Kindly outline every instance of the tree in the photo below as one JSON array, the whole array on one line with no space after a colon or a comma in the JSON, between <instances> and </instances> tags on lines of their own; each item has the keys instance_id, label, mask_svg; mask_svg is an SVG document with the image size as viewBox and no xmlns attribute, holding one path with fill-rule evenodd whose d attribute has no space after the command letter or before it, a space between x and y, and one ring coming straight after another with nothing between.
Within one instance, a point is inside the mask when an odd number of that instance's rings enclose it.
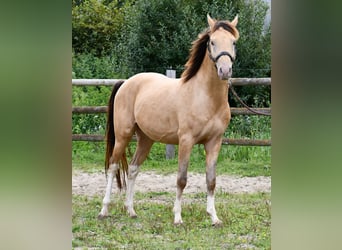
<instances>
[{"instance_id":1,"label":"tree","mask_svg":"<svg viewBox=\"0 0 342 250\"><path fill-rule=\"evenodd\" d=\"M172 66L175 68L184 65L185 61L184 55L188 54L189 41L183 38L188 36L183 26L184 22L184 14L181 10L181 0L142 0L137 2L132 7L126 10L125 15L124 26L122 34L118 44L114 51L118 56L118 65L119 71L124 73L125 77L144 71L152 71L164 73L168 66Z\"/></svg>"},{"instance_id":2,"label":"tree","mask_svg":"<svg viewBox=\"0 0 342 250\"><path fill-rule=\"evenodd\" d=\"M121 1L115 0L106 2L98 0L86 0L82 1L78 0L73 0L72 17L72 30L73 34L72 39L73 49L75 53L91 53L96 56L107 55L111 53L113 45L117 39L117 36L120 34L123 20L123 15L122 10L125 6ZM129 0L125 2L129 5Z\"/></svg>"},{"instance_id":3,"label":"tree","mask_svg":"<svg viewBox=\"0 0 342 250\"><path fill-rule=\"evenodd\" d=\"M240 39L237 44L237 58L233 70L233 77L268 77L272 74L270 65L271 53L270 27L264 30L264 21L268 5L261 0L213 0L205 1L183 0L73 0L73 65L79 65L78 61L82 62L86 61L93 64L86 68L94 72L91 77L103 77L114 75L120 78L126 78L139 72L146 72L151 71L163 73L170 67L177 70L178 78L183 71L191 46L191 42L196 39L198 34L207 27L206 16L208 12L213 18L232 20L238 13L239 17L238 28L240 32ZM236 90L248 104L260 106L270 105L270 87L243 87ZM84 71L80 66L74 70L77 77L81 79ZM106 70L98 70L99 64L109 66ZM230 103L236 105L235 99L230 99ZM105 63L99 63L103 58ZM113 74L109 74L112 70Z\"/></svg>"},{"instance_id":4,"label":"tree","mask_svg":"<svg viewBox=\"0 0 342 250\"><path fill-rule=\"evenodd\" d=\"M238 13L239 17L238 28L240 32L240 39L237 44L238 55L233 70L234 77L270 77L270 61L271 57L270 36L270 28L264 31L264 23L268 5L261 0L248 1L244 0L234 0L229 1L223 0L198 1L192 0L139 0L131 7L126 9L122 33L117 45L114 49L114 53L117 57L115 69L126 77L141 72L155 71L162 73L170 66L177 70L177 77L182 73L184 65L188 56L192 41L196 39L197 35L207 27L206 15L209 13L213 18L232 20ZM237 90L247 103L260 106L269 105L270 101L270 87L246 87ZM233 98L230 103L236 104Z\"/></svg>"}]
</instances>

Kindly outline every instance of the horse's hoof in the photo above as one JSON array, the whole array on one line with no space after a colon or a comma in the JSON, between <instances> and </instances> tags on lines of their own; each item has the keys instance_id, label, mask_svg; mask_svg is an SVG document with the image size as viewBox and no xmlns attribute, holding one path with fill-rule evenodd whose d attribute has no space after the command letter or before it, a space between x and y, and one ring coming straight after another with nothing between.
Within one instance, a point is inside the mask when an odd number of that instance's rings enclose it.
<instances>
[{"instance_id":1,"label":"horse's hoof","mask_svg":"<svg viewBox=\"0 0 342 250\"><path fill-rule=\"evenodd\" d=\"M221 227L223 224L221 220L218 220L212 223L213 228L214 227Z\"/></svg>"},{"instance_id":2,"label":"horse's hoof","mask_svg":"<svg viewBox=\"0 0 342 250\"><path fill-rule=\"evenodd\" d=\"M174 225L177 226L183 225L183 221L181 220L180 221L176 221L175 220Z\"/></svg>"},{"instance_id":3,"label":"horse's hoof","mask_svg":"<svg viewBox=\"0 0 342 250\"><path fill-rule=\"evenodd\" d=\"M127 210L128 214L130 218L137 218L137 215L135 211L133 210L129 211L131 210Z\"/></svg>"}]
</instances>

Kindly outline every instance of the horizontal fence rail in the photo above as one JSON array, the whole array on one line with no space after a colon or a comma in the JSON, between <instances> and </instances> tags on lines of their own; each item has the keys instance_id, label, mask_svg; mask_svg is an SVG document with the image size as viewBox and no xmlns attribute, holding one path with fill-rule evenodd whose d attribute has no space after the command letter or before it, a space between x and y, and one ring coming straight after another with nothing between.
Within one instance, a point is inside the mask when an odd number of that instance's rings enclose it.
<instances>
[{"instance_id":1,"label":"horizontal fence rail","mask_svg":"<svg viewBox=\"0 0 342 250\"><path fill-rule=\"evenodd\" d=\"M124 81L127 79L72 79L72 86L112 86L119 81ZM271 140L269 139L264 140L250 139L238 139L222 138L222 145L228 145L251 146L271 146ZM271 78L233 78L231 79L233 86L271 86ZM107 113L107 106L76 106L72 108L72 114L88 114ZM85 141L100 142L105 140L105 137L102 135L76 134L72 134L72 141ZM231 107L231 115L257 115L244 108L237 108ZM269 114L271 113L271 108L252 108L259 112L263 112ZM136 141L136 137L132 137L132 141Z\"/></svg>"},{"instance_id":2,"label":"horizontal fence rail","mask_svg":"<svg viewBox=\"0 0 342 250\"><path fill-rule=\"evenodd\" d=\"M222 141L222 145L231 145L250 146L271 146L271 140L266 140L246 139L235 139L223 138ZM102 135L98 135L92 134L94 135L84 134L73 134L72 136L72 140L75 141L85 141L100 142L105 141L105 137ZM133 136L131 141L136 141L136 137L134 136Z\"/></svg>"},{"instance_id":3,"label":"horizontal fence rail","mask_svg":"<svg viewBox=\"0 0 342 250\"><path fill-rule=\"evenodd\" d=\"M75 86L113 86L116 82L120 81L124 81L127 79L72 79L72 85ZM271 84L271 78L231 78L232 85L235 86L254 86L263 85L270 86Z\"/></svg>"}]
</instances>

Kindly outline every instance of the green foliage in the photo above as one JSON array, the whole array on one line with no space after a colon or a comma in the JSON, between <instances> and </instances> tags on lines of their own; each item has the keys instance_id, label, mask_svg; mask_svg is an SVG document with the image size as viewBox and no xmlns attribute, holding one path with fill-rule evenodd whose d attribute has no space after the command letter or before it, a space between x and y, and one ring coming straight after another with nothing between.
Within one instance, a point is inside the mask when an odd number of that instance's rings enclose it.
<instances>
[{"instance_id":1,"label":"green foliage","mask_svg":"<svg viewBox=\"0 0 342 250\"><path fill-rule=\"evenodd\" d=\"M120 1L111 1L87 0L81 1L73 0L72 17L72 30L73 34L72 38L73 48L76 53L80 53L91 52L95 55L109 54L120 31L122 25L123 15L121 11L123 7Z\"/></svg>"},{"instance_id":2,"label":"green foliage","mask_svg":"<svg viewBox=\"0 0 342 250\"><path fill-rule=\"evenodd\" d=\"M170 67L177 70L177 77L181 74L188 56L192 41L208 26L206 18L207 13L217 19L225 19L232 20L238 13L239 17L238 28L240 32L240 39L237 45L238 56L234 66L234 77L270 77L270 70L271 53L270 26L265 31L264 24L268 5L261 0L253 1L237 1L215 0L210 1L152 0L141 0L129 8L125 9L123 29L117 46L113 50L115 55L119 55L115 69L125 78L140 72L146 72L153 71L163 73ZM237 91L248 104L260 107L270 105L270 87L252 87L237 88ZM237 106L237 101L229 96L229 101L233 106Z\"/></svg>"},{"instance_id":3,"label":"green foliage","mask_svg":"<svg viewBox=\"0 0 342 250\"><path fill-rule=\"evenodd\" d=\"M114 78L116 77L113 70L113 59L109 56L96 57L91 54L73 54L73 62L72 60L74 78L87 78L91 79L94 78L101 79ZM72 86L72 106L106 106L111 92L111 87L104 86L98 87L86 87ZM106 115L104 114L72 114L72 126L73 134L105 134Z\"/></svg>"},{"instance_id":4,"label":"green foliage","mask_svg":"<svg viewBox=\"0 0 342 250\"><path fill-rule=\"evenodd\" d=\"M185 62L188 51L190 37L185 26L184 15L181 8L181 0L139 0L130 8L126 9L125 14L124 26L121 37L115 51L116 54L121 56L118 61L118 71L123 72L126 78L141 71L151 71L165 73L166 69L170 66L177 68L181 67Z\"/></svg>"},{"instance_id":5,"label":"green foliage","mask_svg":"<svg viewBox=\"0 0 342 250\"><path fill-rule=\"evenodd\" d=\"M205 193L183 195L184 202L182 208L182 213L184 224L180 226L174 226L172 209L174 200L174 194L165 192L161 193L150 193L137 193L135 197L135 207L139 217L135 219L130 219L124 208L123 196L115 195L114 200L110 207L112 213L110 217L101 221L97 220L97 213L101 210L102 197L95 197L73 196L72 204L73 210L72 219L73 247L117 249L234 249L254 248L259 249L270 249L271 241L271 219L270 194L234 195L221 192L216 193L216 209L219 217L223 222L222 227L216 228L211 227L210 217L205 212L206 197ZM155 198L160 202L153 202Z\"/></svg>"},{"instance_id":6,"label":"green foliage","mask_svg":"<svg viewBox=\"0 0 342 250\"><path fill-rule=\"evenodd\" d=\"M246 1L250 4L246 4L240 1L237 7L239 16L239 22L238 26L240 34L240 38L237 45L237 59L234 64L233 77L271 77L271 31L270 26L264 28L264 21L268 7L266 3L260 0L258 1ZM249 105L256 107L266 107L270 106L271 100L271 87L267 86L244 86L246 87L235 88L240 97ZM229 103L233 106L241 106L235 99L230 96L229 99Z\"/></svg>"},{"instance_id":7,"label":"green foliage","mask_svg":"<svg viewBox=\"0 0 342 250\"><path fill-rule=\"evenodd\" d=\"M245 115L240 115L232 117L229 125L224 135L225 137L234 138L241 138L262 139L267 139L271 137L271 117L267 116Z\"/></svg>"},{"instance_id":8,"label":"green foliage","mask_svg":"<svg viewBox=\"0 0 342 250\"><path fill-rule=\"evenodd\" d=\"M72 53L72 59L73 79L90 79L94 78L99 79L109 79L117 77L114 71L114 60L113 56L105 56L97 57L90 53L84 53L80 54Z\"/></svg>"},{"instance_id":9,"label":"green foliage","mask_svg":"<svg viewBox=\"0 0 342 250\"><path fill-rule=\"evenodd\" d=\"M100 87L81 87L73 86L72 96L73 106L106 106L108 101L104 101L109 97L111 91L111 87L102 86ZM73 134L105 134L106 114L72 114L72 130Z\"/></svg>"},{"instance_id":10,"label":"green foliage","mask_svg":"<svg viewBox=\"0 0 342 250\"><path fill-rule=\"evenodd\" d=\"M233 77L269 77L271 73L270 63L271 59L271 31L270 26L265 29L264 24L268 5L262 0L251 1L237 0L232 1L222 0L198 1L190 0L142 0L136 1L130 0L126 1L112 0L105 1L89 0L73 0L73 50L76 55L73 59L79 58L85 64L90 63L93 68L87 67L75 69L76 65L73 62L73 70L78 78L90 78L93 71L98 70L106 71L105 75L111 78L114 74L119 78L126 78L139 72L147 72L151 71L163 73L170 67L177 70L177 77L181 74L184 65L188 56L192 41L196 39L198 33L207 27L206 14L208 13L214 18L232 20L237 13L239 17L238 28L240 32L240 39L237 45L238 56L233 69ZM263 86L237 88L237 92L245 102L256 107L269 106L271 102L270 87ZM110 57L110 64L97 64L95 68L93 61L103 57L107 62ZM234 98L228 97L232 106L238 106L238 102ZM109 70L113 74L108 74Z\"/></svg>"},{"instance_id":11,"label":"green foliage","mask_svg":"<svg viewBox=\"0 0 342 250\"><path fill-rule=\"evenodd\" d=\"M265 31L264 28L265 17L268 9L268 5L264 1L259 0L255 1L235 1L235 8L236 12L239 16L238 28L240 33L240 38L237 44L237 59L234 65L234 75L246 77L265 77L270 76L271 48L270 31L269 26Z\"/></svg>"}]
</instances>

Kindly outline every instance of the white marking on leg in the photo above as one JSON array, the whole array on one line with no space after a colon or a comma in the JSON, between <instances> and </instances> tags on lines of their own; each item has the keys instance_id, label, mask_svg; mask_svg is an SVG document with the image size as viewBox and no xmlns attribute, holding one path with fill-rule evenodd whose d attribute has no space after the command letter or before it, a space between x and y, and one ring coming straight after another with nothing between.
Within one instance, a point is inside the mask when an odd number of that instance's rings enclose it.
<instances>
[{"instance_id":1,"label":"white marking on leg","mask_svg":"<svg viewBox=\"0 0 342 250\"><path fill-rule=\"evenodd\" d=\"M130 216L131 217L135 217L137 216L134 210L133 206L134 188L135 181L137 176L139 172L139 166L135 165L129 165L128 171L127 182L127 187L126 200L125 205Z\"/></svg>"},{"instance_id":2,"label":"white marking on leg","mask_svg":"<svg viewBox=\"0 0 342 250\"><path fill-rule=\"evenodd\" d=\"M181 197L183 190L182 190L179 188L177 188L176 200L175 201L173 210L174 214L174 224L176 225L181 224L183 223L181 215Z\"/></svg>"},{"instance_id":3,"label":"white marking on leg","mask_svg":"<svg viewBox=\"0 0 342 250\"><path fill-rule=\"evenodd\" d=\"M208 192L207 201L207 213L211 216L212 224L214 225L218 225L222 223L218 218L216 212L215 205L215 201L214 194L209 194Z\"/></svg>"},{"instance_id":4,"label":"white marking on leg","mask_svg":"<svg viewBox=\"0 0 342 250\"><path fill-rule=\"evenodd\" d=\"M108 172L107 181L106 192L104 197L103 200L103 205L101 211L98 216L100 218L104 218L102 217L108 216L108 205L110 202L110 197L114 175L117 172L118 168L118 164L111 164L108 169L107 174Z\"/></svg>"}]
</instances>

